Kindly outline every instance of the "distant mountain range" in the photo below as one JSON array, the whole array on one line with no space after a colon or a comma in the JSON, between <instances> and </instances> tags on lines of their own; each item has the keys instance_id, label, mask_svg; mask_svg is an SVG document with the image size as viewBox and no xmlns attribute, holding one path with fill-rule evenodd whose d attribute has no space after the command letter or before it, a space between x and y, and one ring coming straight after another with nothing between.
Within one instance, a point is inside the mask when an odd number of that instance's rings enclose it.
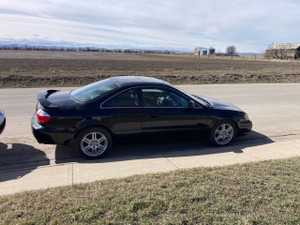
<instances>
[{"instance_id":1,"label":"distant mountain range","mask_svg":"<svg viewBox=\"0 0 300 225\"><path fill-rule=\"evenodd\" d=\"M0 50L26 50L49 51L80 51L103 52L120 52L135 53L139 52L146 53L164 53L168 54L173 53L193 53L193 51L189 51L184 49L177 50L173 50L161 48L152 49L152 48L143 49L141 48L137 48L110 46L104 47L84 46L80 46L73 43L66 42L54 43L47 43L25 44L9 44L5 41L0 41ZM237 55L264 55L264 53L246 52L238 52Z\"/></svg>"},{"instance_id":2,"label":"distant mountain range","mask_svg":"<svg viewBox=\"0 0 300 225\"><path fill-rule=\"evenodd\" d=\"M71 47L57 46L29 45L16 44L2 45L0 43L0 50L25 50L46 51L77 51L98 52L111 52L138 53L162 53L166 54L177 53L190 53L192 52L175 51L160 49L143 49L127 48L121 49L123 48L108 48L88 47Z\"/></svg>"},{"instance_id":3,"label":"distant mountain range","mask_svg":"<svg viewBox=\"0 0 300 225\"><path fill-rule=\"evenodd\" d=\"M99 46L92 44L81 44L70 42L50 42L39 40L33 41L25 39L23 40L7 39L9 40L0 40L0 48L2 49L6 48L15 49L23 49L23 50L32 48L31 50L35 49L46 50L67 50L73 51L86 49L96 51L111 50L126 51L124 50L141 51L168 51L174 53L192 53L194 50L180 49L176 49L160 47L141 47L141 48L133 46L121 46L113 45Z\"/></svg>"}]
</instances>

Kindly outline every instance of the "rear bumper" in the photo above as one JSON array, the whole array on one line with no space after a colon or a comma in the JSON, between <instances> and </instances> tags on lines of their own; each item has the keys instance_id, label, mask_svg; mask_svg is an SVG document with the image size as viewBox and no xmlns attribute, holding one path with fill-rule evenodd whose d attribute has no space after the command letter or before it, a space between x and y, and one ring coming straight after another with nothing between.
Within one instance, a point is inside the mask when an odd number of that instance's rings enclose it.
<instances>
[{"instance_id":1,"label":"rear bumper","mask_svg":"<svg viewBox=\"0 0 300 225\"><path fill-rule=\"evenodd\" d=\"M2 133L6 125L6 118L4 117L2 121L0 123L0 135Z\"/></svg>"},{"instance_id":2,"label":"rear bumper","mask_svg":"<svg viewBox=\"0 0 300 225\"><path fill-rule=\"evenodd\" d=\"M239 123L239 129L238 136L243 136L249 134L251 132L253 124L252 125L252 121L248 120L240 122Z\"/></svg>"},{"instance_id":3,"label":"rear bumper","mask_svg":"<svg viewBox=\"0 0 300 225\"><path fill-rule=\"evenodd\" d=\"M68 143L69 141L73 139L74 135L72 132L64 130L56 129L51 128L43 126L38 123L35 114L32 118L31 123L32 132L34 136L39 143L48 144L59 144L63 145Z\"/></svg>"}]
</instances>

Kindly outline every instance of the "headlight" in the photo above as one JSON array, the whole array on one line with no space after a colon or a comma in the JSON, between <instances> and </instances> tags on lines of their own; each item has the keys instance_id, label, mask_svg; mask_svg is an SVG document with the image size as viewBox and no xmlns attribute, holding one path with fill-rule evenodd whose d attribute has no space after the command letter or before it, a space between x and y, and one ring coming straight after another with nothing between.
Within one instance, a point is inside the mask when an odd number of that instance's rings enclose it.
<instances>
[{"instance_id":1,"label":"headlight","mask_svg":"<svg viewBox=\"0 0 300 225\"><path fill-rule=\"evenodd\" d=\"M244 114L244 119L247 120L249 120L249 117L247 113Z\"/></svg>"}]
</instances>

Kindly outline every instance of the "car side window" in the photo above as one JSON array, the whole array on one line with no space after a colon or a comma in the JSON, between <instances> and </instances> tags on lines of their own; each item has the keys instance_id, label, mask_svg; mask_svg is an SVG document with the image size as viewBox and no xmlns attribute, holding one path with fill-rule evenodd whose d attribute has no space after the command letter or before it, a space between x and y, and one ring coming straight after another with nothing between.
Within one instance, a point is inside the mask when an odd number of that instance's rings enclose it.
<instances>
[{"instance_id":1,"label":"car side window","mask_svg":"<svg viewBox=\"0 0 300 225\"><path fill-rule=\"evenodd\" d=\"M154 88L145 88L141 90L144 101L144 106L147 107L180 107L184 108L188 107L188 100L177 93L171 90L166 89Z\"/></svg>"},{"instance_id":2,"label":"car side window","mask_svg":"<svg viewBox=\"0 0 300 225\"><path fill-rule=\"evenodd\" d=\"M103 104L103 107L138 107L139 105L139 100L138 95L136 90L129 90L124 92L112 98Z\"/></svg>"}]
</instances>

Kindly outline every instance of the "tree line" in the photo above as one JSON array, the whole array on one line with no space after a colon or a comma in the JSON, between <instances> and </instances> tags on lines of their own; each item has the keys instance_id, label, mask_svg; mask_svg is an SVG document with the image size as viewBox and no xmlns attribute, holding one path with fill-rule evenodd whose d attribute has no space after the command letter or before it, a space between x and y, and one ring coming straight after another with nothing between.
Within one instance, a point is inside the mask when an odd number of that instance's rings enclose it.
<instances>
[{"instance_id":1,"label":"tree line","mask_svg":"<svg viewBox=\"0 0 300 225\"><path fill-rule=\"evenodd\" d=\"M127 53L139 53L168 54L172 54L176 53L175 51L167 50L157 50L137 49L108 49L104 48L88 47L69 47L49 46L38 46L18 45L0 45L0 50L15 50L36 51L70 51L91 52L106 52Z\"/></svg>"}]
</instances>

